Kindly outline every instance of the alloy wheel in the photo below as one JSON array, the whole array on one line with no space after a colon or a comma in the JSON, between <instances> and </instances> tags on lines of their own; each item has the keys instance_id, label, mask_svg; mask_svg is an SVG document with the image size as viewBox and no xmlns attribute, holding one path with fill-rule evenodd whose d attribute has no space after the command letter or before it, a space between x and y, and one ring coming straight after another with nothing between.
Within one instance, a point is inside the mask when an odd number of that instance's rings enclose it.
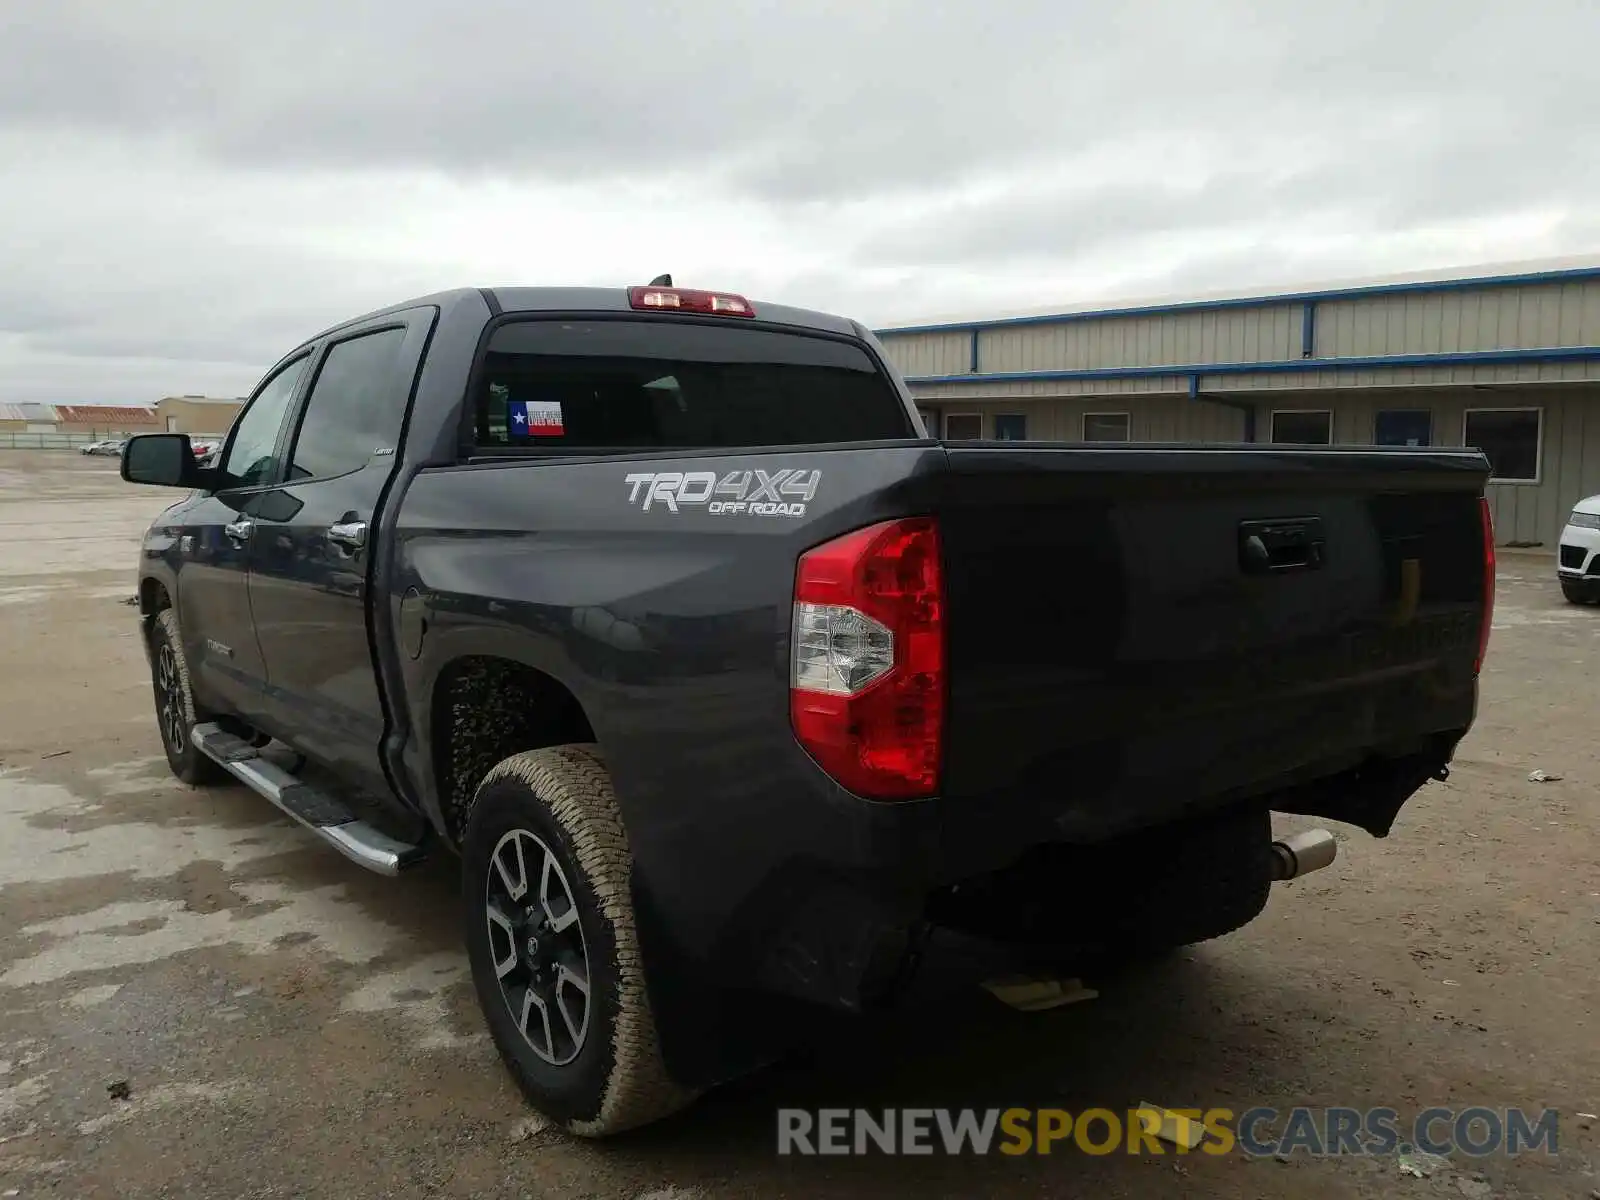
<instances>
[{"instance_id":1,"label":"alloy wheel","mask_svg":"<svg viewBox=\"0 0 1600 1200\"><path fill-rule=\"evenodd\" d=\"M182 685L175 654L170 644L163 641L157 656L156 687L158 698L158 715L163 735L171 752L181 755L185 749L186 724L181 691Z\"/></svg>"},{"instance_id":2,"label":"alloy wheel","mask_svg":"<svg viewBox=\"0 0 1600 1200\"><path fill-rule=\"evenodd\" d=\"M538 834L515 828L500 838L491 856L486 885L485 909L491 955L503 998L519 1031L535 1054L553 1066L562 1066L574 1060L584 1047L591 1009L589 959L574 892L557 856Z\"/></svg>"}]
</instances>

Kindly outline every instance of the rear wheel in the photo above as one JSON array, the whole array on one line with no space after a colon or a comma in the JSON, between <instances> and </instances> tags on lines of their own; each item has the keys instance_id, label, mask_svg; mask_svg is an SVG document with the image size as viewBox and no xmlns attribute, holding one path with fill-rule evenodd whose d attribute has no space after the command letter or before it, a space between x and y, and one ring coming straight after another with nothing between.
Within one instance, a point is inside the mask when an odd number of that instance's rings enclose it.
<instances>
[{"instance_id":1,"label":"rear wheel","mask_svg":"<svg viewBox=\"0 0 1600 1200\"><path fill-rule=\"evenodd\" d=\"M1225 936L1253 921L1265 908L1272 889L1271 813L1263 808L1220 814L1187 826L1153 850L1145 865L1147 874L1140 884L1140 904L1123 910L1122 945L1136 958Z\"/></svg>"},{"instance_id":2,"label":"rear wheel","mask_svg":"<svg viewBox=\"0 0 1600 1200\"><path fill-rule=\"evenodd\" d=\"M694 1097L671 1081L661 1059L638 943L631 893L631 857L607 770L591 746L567 745L514 755L492 768L476 792L463 842L466 938L474 982L493 1040L514 1079L534 1107L574 1134L598 1138L652 1122L680 1108Z\"/></svg>"},{"instance_id":3,"label":"rear wheel","mask_svg":"<svg viewBox=\"0 0 1600 1200\"><path fill-rule=\"evenodd\" d=\"M183 782L197 786L220 782L227 776L223 769L194 746L191 737L194 725L204 718L194 702L176 614L169 607L158 614L150 628L153 691L158 724L166 757L173 774Z\"/></svg>"}]
</instances>

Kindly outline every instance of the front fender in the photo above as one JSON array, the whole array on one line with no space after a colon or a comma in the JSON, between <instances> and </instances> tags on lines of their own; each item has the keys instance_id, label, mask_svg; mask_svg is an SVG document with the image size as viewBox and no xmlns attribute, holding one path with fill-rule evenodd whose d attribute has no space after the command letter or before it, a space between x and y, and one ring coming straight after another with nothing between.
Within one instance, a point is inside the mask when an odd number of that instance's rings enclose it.
<instances>
[{"instance_id":1,"label":"front fender","mask_svg":"<svg viewBox=\"0 0 1600 1200\"><path fill-rule=\"evenodd\" d=\"M173 608L182 621L181 597L178 579L183 532L181 526L167 522L165 512L147 531L142 542L138 572L137 599L143 643L147 661L151 654L149 631L156 615L165 608Z\"/></svg>"}]
</instances>

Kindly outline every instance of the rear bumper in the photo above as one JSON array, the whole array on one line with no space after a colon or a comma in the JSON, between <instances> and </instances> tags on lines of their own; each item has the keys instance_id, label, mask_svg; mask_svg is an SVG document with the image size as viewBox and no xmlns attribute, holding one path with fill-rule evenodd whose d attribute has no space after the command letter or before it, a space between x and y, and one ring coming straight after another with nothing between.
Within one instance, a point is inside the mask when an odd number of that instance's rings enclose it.
<instances>
[{"instance_id":1,"label":"rear bumper","mask_svg":"<svg viewBox=\"0 0 1600 1200\"><path fill-rule=\"evenodd\" d=\"M680 859L677 890L654 868L666 846L637 842L641 935L669 1067L683 1082L700 1087L764 1062L772 1041L821 1011L858 1012L891 1003L917 976L924 946L953 894L1016 868L1034 850L1070 839L1011 814L997 797L988 839L953 840L949 799L878 805L843 794L805 758L804 767L757 803L766 819L750 822L722 820L716 832L699 828L693 861ZM1386 767L1369 762L1307 768L1302 779L1279 778L1272 788L1182 804L1180 814L1153 808L1142 822L1109 808L1086 845L1074 853L1087 865L1097 859L1096 845L1129 834L1202 826L1212 812L1274 809L1320 815L1365 826L1382 836L1405 801L1446 763L1459 736L1433 738L1426 748ZM1097 944L1096 922L1085 918L1102 903L1118 904L1117 889L1141 887L1136 871L1073 903L1065 902L1056 927L1062 947ZM1081 815L1072 822L1074 835L1084 831ZM1017 930L999 927L996 942Z\"/></svg>"},{"instance_id":2,"label":"rear bumper","mask_svg":"<svg viewBox=\"0 0 1600 1200\"><path fill-rule=\"evenodd\" d=\"M1093 849L1192 822L1224 810L1254 808L1322 817L1361 827L1375 837L1387 836L1400 809L1417 790L1445 769L1474 715L1468 708L1456 730L1416 737L1401 750L1380 755L1353 753L1277 773L1261 783L1206 795L1169 795L1158 803L1130 794L1119 803L1082 806L1066 795L941 799L894 804L865 802L840 791L817 770L803 783L810 797L793 796L796 827L768 826L760 846L749 829L726 829L727 843L701 845L713 858L740 855L746 869L736 874L712 869L698 872L693 901L703 914L716 908L723 924L714 948L724 979L843 1009L866 1008L890 984L896 969L889 960L915 940L915 929L926 917L930 897L975 878L1006 870L1035 848L1064 844ZM755 886L735 894L736 878L750 879ZM815 823L805 834L797 827L809 811Z\"/></svg>"}]
</instances>

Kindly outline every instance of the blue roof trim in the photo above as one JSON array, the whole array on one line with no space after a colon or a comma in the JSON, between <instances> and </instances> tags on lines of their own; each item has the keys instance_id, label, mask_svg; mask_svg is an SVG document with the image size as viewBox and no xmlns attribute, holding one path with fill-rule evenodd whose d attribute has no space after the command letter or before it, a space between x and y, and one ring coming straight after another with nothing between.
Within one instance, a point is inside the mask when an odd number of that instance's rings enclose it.
<instances>
[{"instance_id":1,"label":"blue roof trim","mask_svg":"<svg viewBox=\"0 0 1600 1200\"><path fill-rule=\"evenodd\" d=\"M975 330L1077 322L1122 317L1236 309L1248 309L1395 294L1416 294L1600 280L1600 266L1493 276L1366 285L1315 291L1303 291L1242 298L1187 301L1066 313L891 327L875 330L877 336Z\"/></svg>"},{"instance_id":2,"label":"blue roof trim","mask_svg":"<svg viewBox=\"0 0 1600 1200\"><path fill-rule=\"evenodd\" d=\"M1600 346L1576 346L1438 353L1242 362L994 372L940 376L906 377L909 385L953 384L1018 381L1089 380L1178 376L1203 377L1223 375L1414 368L1552 363L1600 360Z\"/></svg>"}]
</instances>

